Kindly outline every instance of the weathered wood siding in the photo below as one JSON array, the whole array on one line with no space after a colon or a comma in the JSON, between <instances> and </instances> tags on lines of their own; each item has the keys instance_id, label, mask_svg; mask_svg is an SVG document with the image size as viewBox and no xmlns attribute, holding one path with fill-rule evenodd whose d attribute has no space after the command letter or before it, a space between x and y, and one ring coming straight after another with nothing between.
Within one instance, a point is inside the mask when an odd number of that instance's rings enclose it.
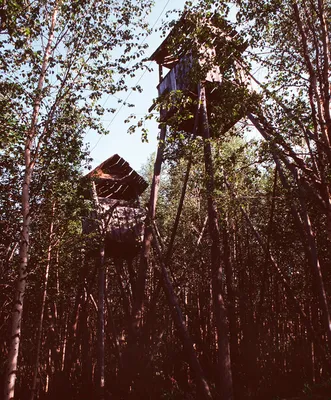
<instances>
[{"instance_id":1,"label":"weathered wood siding","mask_svg":"<svg viewBox=\"0 0 331 400\"><path fill-rule=\"evenodd\" d=\"M179 61L166 75L157 87L159 95L172 91L177 90L189 90L193 92L196 92L196 87L190 87L190 73L192 66L192 55L184 55ZM221 73L219 67L215 65L208 71L206 77L206 81L211 82L217 82L221 83L222 79ZM207 63L214 59L215 55L215 49L205 48L202 53L204 55L200 58L199 62L202 67Z\"/></svg>"},{"instance_id":2,"label":"weathered wood siding","mask_svg":"<svg viewBox=\"0 0 331 400\"><path fill-rule=\"evenodd\" d=\"M190 55L187 55L182 57L180 61L169 71L162 81L158 86L159 95L168 92L175 90L185 90L189 89L189 82L188 78L192 65L192 59Z\"/></svg>"},{"instance_id":3,"label":"weathered wood siding","mask_svg":"<svg viewBox=\"0 0 331 400\"><path fill-rule=\"evenodd\" d=\"M103 199L99 198L99 206L100 204L99 216L103 221L103 226L107 226L107 240L119 243L123 243L138 244L142 242L144 233L146 214L145 210L140 207L131 205L130 202L110 199ZM98 231L98 222L90 217L83 220L83 232L87 234Z\"/></svg>"},{"instance_id":4,"label":"weathered wood siding","mask_svg":"<svg viewBox=\"0 0 331 400\"><path fill-rule=\"evenodd\" d=\"M144 230L146 215L145 210L141 208L131 207L118 205L111 211L112 213L107 228L107 233L108 239L112 240L116 242L122 242L139 243L143 241ZM101 204L101 207L106 211L108 211L112 206L108 204ZM107 212L104 214L107 222L107 216Z\"/></svg>"}]
</instances>

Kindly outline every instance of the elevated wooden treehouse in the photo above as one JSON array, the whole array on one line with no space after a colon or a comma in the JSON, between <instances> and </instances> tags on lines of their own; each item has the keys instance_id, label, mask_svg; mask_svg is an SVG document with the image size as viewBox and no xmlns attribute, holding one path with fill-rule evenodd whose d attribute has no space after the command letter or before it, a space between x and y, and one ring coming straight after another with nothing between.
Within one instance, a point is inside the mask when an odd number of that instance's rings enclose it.
<instances>
[{"instance_id":1,"label":"elevated wooden treehouse","mask_svg":"<svg viewBox=\"0 0 331 400\"><path fill-rule=\"evenodd\" d=\"M206 99L208 103L208 115L212 128L214 120L218 130L213 128L211 132L212 136L217 136L227 131L244 116L245 112L242 102L238 101L238 97L243 96L241 81L243 77L239 61L247 45L234 29L220 16L215 15L207 20L198 18L189 14L184 14L163 42L152 55L150 59L156 62L159 66L159 83L157 87L160 101L164 103L161 115L161 121L171 126L175 125L176 129L191 133L193 129L194 121L192 117L195 113L198 94L198 83L203 82L206 89ZM201 135L201 125L196 134Z\"/></svg>"},{"instance_id":2,"label":"elevated wooden treehouse","mask_svg":"<svg viewBox=\"0 0 331 400\"><path fill-rule=\"evenodd\" d=\"M105 245L106 254L112 257L126 258L135 254L139 249L143 239L146 214L144 209L140 206L139 197L146 189L148 185L144 179L135 171L131 167L123 158L115 154L102 163L86 176L92 180L93 189L90 195L90 200L94 195L94 199L97 204L97 217L106 229ZM95 219L88 218L83 225L85 232L90 232L97 229Z\"/></svg>"}]
</instances>

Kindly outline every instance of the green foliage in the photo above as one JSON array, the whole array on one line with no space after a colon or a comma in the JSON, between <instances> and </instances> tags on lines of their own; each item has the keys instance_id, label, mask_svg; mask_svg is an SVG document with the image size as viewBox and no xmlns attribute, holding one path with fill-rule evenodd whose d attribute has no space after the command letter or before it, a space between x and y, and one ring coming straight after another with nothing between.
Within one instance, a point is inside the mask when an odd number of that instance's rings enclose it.
<instances>
[{"instance_id":1,"label":"green foliage","mask_svg":"<svg viewBox=\"0 0 331 400\"><path fill-rule=\"evenodd\" d=\"M142 68L141 58L147 45L141 44L141 38L149 31L146 19L153 2L149 0L127 1L43 1L31 2L10 0L0 3L0 67L2 71L0 86L0 140L2 144L0 155L1 174L0 217L1 224L0 255L1 284L5 289L0 297L2 308L0 323L1 338L8 340L7 330L11 308L11 294L19 264L18 249L22 219L21 195L24 171L31 170L30 198L29 203L30 208L28 282L25 298L23 346L19 394L31 377L37 334L46 266L50 265L50 272L45 315L43 349L39 363L45 366L50 338L57 344L62 339L72 303L81 281L84 248L88 254L94 251L97 239L82 236L81 219L87 212L81 185L82 167L89 164L88 153L83 144L84 134L92 129L101 134L107 133L101 123L102 114L113 109L104 109L102 96L114 94L117 90L127 90L126 77L132 76ZM4 345L1 349L1 373L7 356ZM45 378L45 370L41 375L41 381ZM28 157L31 151L31 163ZM133 89L142 90L139 86Z\"/></svg>"},{"instance_id":2,"label":"green foliage","mask_svg":"<svg viewBox=\"0 0 331 400\"><path fill-rule=\"evenodd\" d=\"M214 198L217 205L221 239L222 286L228 311L235 390L238 399L261 399L293 396L303 390L304 398L327 398L330 388L320 349L314 347L302 320L242 211L246 214L291 285L291 290L306 312L319 340L328 352L323 318L310 259L311 254L306 231L298 229L293 212L295 206L301 219L308 212L328 298L331 289L329 224L325 198L330 186L329 150L321 134L322 120L314 114L319 100L327 101L315 93L311 98L312 80L303 52L303 43L293 2L285 0L240 0L231 2L213 1L186 2L185 30L171 21L174 31L168 46L178 57L190 50L196 61L204 57L205 63L192 62L187 90L174 90L156 100L155 109L168 112L169 134L165 143L165 162L159 197L156 221L166 248L169 242L188 161L193 160L182 214L168 268L188 329L214 395L219 396L215 385L217 350L211 291L210 234L206 226L207 200L201 126L195 139L183 125L192 123L197 105L196 86L215 65L219 66L222 82L216 88L208 84L208 105L215 176ZM23 393L31 375L37 325L49 249L51 269L41 359L40 392L44 392L47 378L53 389L56 373L62 371L61 359L76 300L81 299L71 380L73 398L86 395L82 371L95 360L97 314L91 300L97 298L95 256L100 240L98 234L82 235L81 221L90 211L92 205L84 200L85 184L81 178L81 165L89 162L88 153L83 147L83 134L90 129L105 133L100 121L103 114L102 95L127 90L126 77L138 72L145 45L136 45L148 29L143 19L152 2L142 1L65 1L59 2L59 12L43 87L37 89L54 2L27 3L16 1L1 3L0 62L5 73L0 84L0 140L4 145L0 152L0 248L2 280L0 333L5 338L13 282L19 261L15 247L18 241L21 221L20 194L24 165L23 152L32 119L32 109L40 99L40 112L35 128L32 156L36 162L31 189L31 222L29 272L24 319L21 388ZM163 293L154 300L159 278L158 259L153 253L147 275L147 296L149 300L143 315L143 327L148 333L142 339L144 369L133 380L130 393L138 398L196 398L195 387ZM139 264L137 257L130 272L126 265L119 271L111 261L107 265L107 310L106 385L115 399L123 361L116 351L128 349L130 311ZM307 35L309 53L321 88L327 88L321 76L323 31L316 1L298 3L299 14ZM238 75L236 60L248 71L250 65L263 68L264 81L255 94ZM250 128L243 117L249 111L257 117L266 133L264 141L246 138ZM140 173L149 181L152 176L152 157ZM152 118L150 113L129 130L141 129L146 140L145 120ZM232 5L236 13L236 23L227 20ZM206 49L219 49L215 55L206 56ZM329 22L330 6L325 3L325 14ZM1 349L1 369L4 364L5 350ZM146 192L141 202L144 207L148 201ZM207 17L213 21L213 28L205 22ZM314 378L319 384L304 383ZM215 34L214 27L227 34ZM230 35L234 27L239 35ZM280 161L276 172L274 161ZM84 354L84 342L89 348Z\"/></svg>"}]
</instances>

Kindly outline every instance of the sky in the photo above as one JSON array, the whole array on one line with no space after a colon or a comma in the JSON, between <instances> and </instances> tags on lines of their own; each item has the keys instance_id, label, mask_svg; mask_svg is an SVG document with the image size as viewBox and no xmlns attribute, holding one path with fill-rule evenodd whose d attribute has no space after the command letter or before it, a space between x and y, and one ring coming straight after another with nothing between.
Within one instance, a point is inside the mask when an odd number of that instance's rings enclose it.
<instances>
[{"instance_id":1,"label":"sky","mask_svg":"<svg viewBox=\"0 0 331 400\"><path fill-rule=\"evenodd\" d=\"M138 119L148 113L148 110L157 96L158 70L156 63L151 63L147 62L147 65L154 69L152 72L139 72L132 82L133 85L138 82L143 89L143 93L133 92L121 93L116 96L135 105L134 109L117 103L117 98L113 96L106 97L103 101L105 107L117 108L116 114L105 114L102 119L103 125L109 132L107 136L102 136L90 130L85 137L85 143L89 145L91 153L90 154L93 160L91 165L93 169L102 162L114 154L118 154L126 160L135 170L139 170L152 153L156 151L157 145L158 125L156 121L148 121L146 127L149 131L148 139L148 143L143 143L141 139L141 131L130 135L127 131L131 124L123 123L132 113L136 115ZM160 27L165 19L167 11L183 8L185 0L156 0L155 5L149 17L150 24L156 28ZM161 43L165 39L160 37L160 32L154 32L145 40L149 47L146 51L146 56L150 56Z\"/></svg>"}]
</instances>

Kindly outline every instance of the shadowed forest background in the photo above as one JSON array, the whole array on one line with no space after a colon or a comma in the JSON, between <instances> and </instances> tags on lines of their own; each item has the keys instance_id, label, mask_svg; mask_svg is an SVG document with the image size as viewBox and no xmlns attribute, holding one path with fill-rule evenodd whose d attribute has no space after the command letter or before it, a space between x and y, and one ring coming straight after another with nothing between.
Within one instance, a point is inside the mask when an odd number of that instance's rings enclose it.
<instances>
[{"instance_id":1,"label":"shadowed forest background","mask_svg":"<svg viewBox=\"0 0 331 400\"><path fill-rule=\"evenodd\" d=\"M149 0L103 0L55 1L0 0L0 269L0 387L5 399L218 399L222 400L331 399L331 325L330 306L331 284L331 176L330 39L331 4L329 0L189 1L174 19L164 22L163 37L173 28L170 38L158 53L147 47L151 27L145 21L154 4ZM136 203L120 204L145 211L145 236L133 246L109 244L109 220L120 199L102 214L95 186L100 176L82 173L91 160L82 140L89 129L107 135L101 116L117 109L104 107L103 97L132 90L144 92L139 85L132 88L128 81L146 68L146 57L158 62L168 73L182 60L190 59L187 88L163 92L140 121L131 116L129 131L148 139L145 123L159 112L159 148L138 172L149 185ZM205 76L217 66L221 84L212 88ZM123 182L122 177L107 176L109 180ZM81 228L90 222L95 230ZM165 79L160 67L160 82Z\"/></svg>"}]
</instances>

